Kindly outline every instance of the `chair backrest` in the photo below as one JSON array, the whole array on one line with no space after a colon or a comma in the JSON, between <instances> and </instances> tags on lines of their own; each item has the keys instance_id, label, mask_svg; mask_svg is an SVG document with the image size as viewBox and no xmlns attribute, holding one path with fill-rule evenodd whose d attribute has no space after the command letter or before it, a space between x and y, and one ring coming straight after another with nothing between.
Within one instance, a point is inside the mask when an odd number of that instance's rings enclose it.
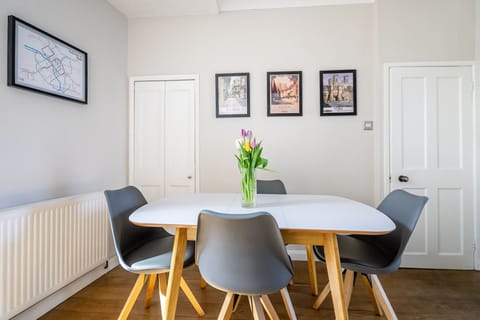
<instances>
[{"instance_id":1,"label":"chair backrest","mask_svg":"<svg viewBox=\"0 0 480 320\"><path fill-rule=\"evenodd\" d=\"M196 246L196 262L202 276L209 284L218 289L248 295L267 294L276 292L285 287L293 276L293 267L288 255L279 229L275 220L269 213L261 212L246 214L225 214L206 210L199 213Z\"/></svg>"},{"instance_id":2,"label":"chair backrest","mask_svg":"<svg viewBox=\"0 0 480 320\"><path fill-rule=\"evenodd\" d=\"M410 237L413 232L422 211L429 198L422 196L418 196L407 192L403 190L395 190L388 194L380 204L377 209L387 215L396 224L396 229L390 233L385 235L372 237L377 242L390 254L391 254L392 264L400 266L401 257Z\"/></svg>"},{"instance_id":3,"label":"chair backrest","mask_svg":"<svg viewBox=\"0 0 480 320\"><path fill-rule=\"evenodd\" d=\"M285 186L283 182L282 181L277 179L278 180L257 180L257 193L260 194L287 194L287 191Z\"/></svg>"},{"instance_id":4,"label":"chair backrest","mask_svg":"<svg viewBox=\"0 0 480 320\"><path fill-rule=\"evenodd\" d=\"M121 264L125 268L124 256L144 243L156 238L169 235L163 228L152 228L137 226L133 224L129 221L129 216L132 212L148 203L141 192L135 186L128 186L117 190L107 190L104 192L108 205L110 222L114 243L115 249Z\"/></svg>"}]
</instances>

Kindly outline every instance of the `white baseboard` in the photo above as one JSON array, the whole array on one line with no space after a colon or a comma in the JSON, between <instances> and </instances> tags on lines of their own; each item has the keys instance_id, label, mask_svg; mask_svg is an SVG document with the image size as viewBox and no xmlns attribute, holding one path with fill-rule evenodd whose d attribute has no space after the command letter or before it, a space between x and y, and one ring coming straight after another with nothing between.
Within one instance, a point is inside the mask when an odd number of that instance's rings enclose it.
<instances>
[{"instance_id":1,"label":"white baseboard","mask_svg":"<svg viewBox=\"0 0 480 320\"><path fill-rule=\"evenodd\" d=\"M12 318L11 320L24 320L37 319L54 308L58 305L66 300L82 289L84 288L117 266L118 266L118 260L116 256L108 259L108 268L104 268L104 266L100 266L96 268L54 293Z\"/></svg>"},{"instance_id":2,"label":"white baseboard","mask_svg":"<svg viewBox=\"0 0 480 320\"><path fill-rule=\"evenodd\" d=\"M306 251L305 246L301 245L288 245L287 247L287 251L292 261L307 261Z\"/></svg>"}]
</instances>

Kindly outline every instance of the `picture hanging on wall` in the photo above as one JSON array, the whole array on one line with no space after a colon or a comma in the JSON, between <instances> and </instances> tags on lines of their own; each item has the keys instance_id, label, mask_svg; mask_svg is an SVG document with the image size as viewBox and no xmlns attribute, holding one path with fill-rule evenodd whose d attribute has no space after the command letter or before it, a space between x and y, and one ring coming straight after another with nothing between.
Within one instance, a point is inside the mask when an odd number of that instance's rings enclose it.
<instances>
[{"instance_id":1,"label":"picture hanging on wall","mask_svg":"<svg viewBox=\"0 0 480 320\"><path fill-rule=\"evenodd\" d=\"M87 53L44 31L11 15L8 18L8 64L7 85L38 92L85 104L87 104Z\"/></svg>"},{"instance_id":2,"label":"picture hanging on wall","mask_svg":"<svg viewBox=\"0 0 480 320\"><path fill-rule=\"evenodd\" d=\"M227 117L250 117L249 86L249 73L223 73L215 75L216 81L215 87L216 89L216 118Z\"/></svg>"},{"instance_id":3,"label":"picture hanging on wall","mask_svg":"<svg viewBox=\"0 0 480 320\"><path fill-rule=\"evenodd\" d=\"M320 71L320 112L321 116L327 116L356 115L357 113L356 98L356 70L334 70L332 71Z\"/></svg>"},{"instance_id":4,"label":"picture hanging on wall","mask_svg":"<svg viewBox=\"0 0 480 320\"><path fill-rule=\"evenodd\" d=\"M302 71L286 71L284 72L267 72L267 116L302 116Z\"/></svg>"}]
</instances>

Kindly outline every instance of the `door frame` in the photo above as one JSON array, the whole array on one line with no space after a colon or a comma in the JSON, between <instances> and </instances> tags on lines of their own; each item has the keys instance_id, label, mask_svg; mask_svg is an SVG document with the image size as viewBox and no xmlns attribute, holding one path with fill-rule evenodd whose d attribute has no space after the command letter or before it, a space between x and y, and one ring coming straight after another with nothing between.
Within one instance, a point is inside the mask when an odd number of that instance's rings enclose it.
<instances>
[{"instance_id":1,"label":"door frame","mask_svg":"<svg viewBox=\"0 0 480 320\"><path fill-rule=\"evenodd\" d=\"M479 251L480 235L480 214L478 204L478 200L480 197L480 192L479 188L480 184L480 165L478 161L480 158L480 147L477 146L480 141L480 111L480 104L476 96L476 90L480 85L478 74L477 75L478 66L475 61L443 61L439 62L417 62L395 63L384 63L383 110L383 171L381 187L384 197L390 192L390 174L391 170L390 166L391 142L390 130L391 126L389 95L390 89L390 71L392 68L405 67L470 67L472 71L474 85L473 86L473 111L474 115L473 134L474 148L473 152L474 156L474 162L476 165L473 169L473 191L474 197L473 201L474 239L474 266L475 270L480 270L480 255Z\"/></svg>"},{"instance_id":2,"label":"door frame","mask_svg":"<svg viewBox=\"0 0 480 320\"><path fill-rule=\"evenodd\" d=\"M134 152L133 148L134 144L134 113L135 97L134 86L135 82L162 81L174 81L189 80L194 81L195 95L194 104L194 123L195 127L194 132L194 141L195 147L194 154L195 176L195 193L199 192L200 179L199 174L199 121L199 74L191 74L189 75L162 75L140 76L133 76L129 77L129 102L128 129L129 133L128 158L128 183L133 185L134 167Z\"/></svg>"}]
</instances>

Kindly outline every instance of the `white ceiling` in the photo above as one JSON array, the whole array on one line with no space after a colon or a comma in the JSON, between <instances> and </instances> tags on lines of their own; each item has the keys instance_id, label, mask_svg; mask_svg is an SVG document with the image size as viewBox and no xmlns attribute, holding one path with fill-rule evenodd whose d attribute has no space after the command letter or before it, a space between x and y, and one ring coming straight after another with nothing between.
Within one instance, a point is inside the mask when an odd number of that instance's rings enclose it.
<instances>
[{"instance_id":1,"label":"white ceiling","mask_svg":"<svg viewBox=\"0 0 480 320\"><path fill-rule=\"evenodd\" d=\"M257 9L319 6L326 5L338 5L368 3L372 3L376 0L106 0L113 6L125 15L129 19L137 18L171 16L200 15L212 15L227 11L233 11Z\"/></svg>"}]
</instances>

